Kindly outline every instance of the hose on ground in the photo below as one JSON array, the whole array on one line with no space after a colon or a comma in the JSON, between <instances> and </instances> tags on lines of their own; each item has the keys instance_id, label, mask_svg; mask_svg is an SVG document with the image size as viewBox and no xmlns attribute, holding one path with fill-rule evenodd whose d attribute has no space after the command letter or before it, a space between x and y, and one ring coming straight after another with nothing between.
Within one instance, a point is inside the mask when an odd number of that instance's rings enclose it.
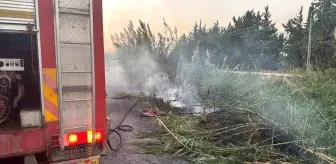
<instances>
[{"instance_id":1,"label":"hose on ground","mask_svg":"<svg viewBox=\"0 0 336 164\"><path fill-rule=\"evenodd\" d=\"M114 128L109 130L108 132L108 136L107 143L110 149L115 152L119 151L122 147L123 142L121 132L129 132L133 131L133 127L129 125L124 125L123 123L127 117L136 106L137 104L141 102L141 100L137 100L135 104L129 109L123 117L118 126ZM117 134L117 135L119 139L119 143L117 147L115 148L113 147L109 138L110 135L114 133Z\"/></svg>"}]
</instances>

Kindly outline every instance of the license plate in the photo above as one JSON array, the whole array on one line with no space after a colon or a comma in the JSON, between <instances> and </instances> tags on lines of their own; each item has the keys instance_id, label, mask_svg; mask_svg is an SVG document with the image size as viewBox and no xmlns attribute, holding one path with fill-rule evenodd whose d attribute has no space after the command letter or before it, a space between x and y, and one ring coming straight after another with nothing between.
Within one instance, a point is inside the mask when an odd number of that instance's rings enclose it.
<instances>
[{"instance_id":1,"label":"license plate","mask_svg":"<svg viewBox=\"0 0 336 164\"><path fill-rule=\"evenodd\" d=\"M63 149L58 148L60 147L52 148L51 151L51 157L52 161L56 161L65 160L82 158L92 156L98 155L102 152L103 148L103 144L101 143L97 143L99 144L89 145L83 145L71 147L66 147Z\"/></svg>"},{"instance_id":2,"label":"license plate","mask_svg":"<svg viewBox=\"0 0 336 164\"><path fill-rule=\"evenodd\" d=\"M89 160L76 163L78 164L99 164L99 159L93 159Z\"/></svg>"}]
</instances>

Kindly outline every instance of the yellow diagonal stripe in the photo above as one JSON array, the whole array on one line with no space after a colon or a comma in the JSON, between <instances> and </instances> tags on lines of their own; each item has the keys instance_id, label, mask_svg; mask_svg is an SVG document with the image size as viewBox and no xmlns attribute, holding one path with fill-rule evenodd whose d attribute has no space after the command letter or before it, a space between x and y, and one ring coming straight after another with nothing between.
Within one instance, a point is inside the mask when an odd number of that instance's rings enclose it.
<instances>
[{"instance_id":1,"label":"yellow diagonal stripe","mask_svg":"<svg viewBox=\"0 0 336 164\"><path fill-rule=\"evenodd\" d=\"M43 86L44 98L45 98L50 101L50 102L56 106L58 106L58 96L56 92L47 85L45 84L43 84Z\"/></svg>"},{"instance_id":2,"label":"yellow diagonal stripe","mask_svg":"<svg viewBox=\"0 0 336 164\"><path fill-rule=\"evenodd\" d=\"M45 99L53 104L57 107L58 107L58 96L56 92L49 86L45 83L43 85L43 92L44 99ZM51 80L57 81L56 80L56 69L54 68L44 68L43 70L43 74L51 78ZM45 111L45 121L48 122L57 121L58 119L58 118L48 110L51 110L46 108Z\"/></svg>"},{"instance_id":3,"label":"yellow diagonal stripe","mask_svg":"<svg viewBox=\"0 0 336 164\"><path fill-rule=\"evenodd\" d=\"M56 116L52 114L46 109L45 110L45 120L46 122L57 121L58 120Z\"/></svg>"},{"instance_id":4,"label":"yellow diagonal stripe","mask_svg":"<svg viewBox=\"0 0 336 164\"><path fill-rule=\"evenodd\" d=\"M43 71L44 74L46 74L54 80L56 81L56 69L54 68L44 68Z\"/></svg>"}]
</instances>

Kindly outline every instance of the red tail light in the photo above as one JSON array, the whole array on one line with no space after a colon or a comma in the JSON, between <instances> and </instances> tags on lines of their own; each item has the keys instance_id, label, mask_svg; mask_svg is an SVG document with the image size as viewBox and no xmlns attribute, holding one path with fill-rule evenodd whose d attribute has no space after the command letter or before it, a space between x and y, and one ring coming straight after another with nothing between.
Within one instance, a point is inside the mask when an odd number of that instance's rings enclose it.
<instances>
[{"instance_id":1,"label":"red tail light","mask_svg":"<svg viewBox=\"0 0 336 164\"><path fill-rule=\"evenodd\" d=\"M69 134L68 136L68 140L69 144L76 143L78 142L78 135L76 134Z\"/></svg>"},{"instance_id":2,"label":"red tail light","mask_svg":"<svg viewBox=\"0 0 336 164\"><path fill-rule=\"evenodd\" d=\"M93 137L92 130L88 130L90 131L82 132L78 132L66 134L64 137L64 142L65 146L73 146L85 144L91 144L93 141ZM96 142L103 142L103 133L100 129L96 130L95 135ZM53 141L53 145L59 145L59 136L55 137L52 138ZM57 137L57 141L56 139Z\"/></svg>"}]
</instances>

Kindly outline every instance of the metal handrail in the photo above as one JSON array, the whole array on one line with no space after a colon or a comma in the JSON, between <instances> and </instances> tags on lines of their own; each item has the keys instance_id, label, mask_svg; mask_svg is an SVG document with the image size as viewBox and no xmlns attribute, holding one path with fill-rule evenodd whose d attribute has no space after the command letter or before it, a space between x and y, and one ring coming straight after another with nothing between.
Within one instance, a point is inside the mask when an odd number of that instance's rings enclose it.
<instances>
[{"instance_id":1,"label":"metal handrail","mask_svg":"<svg viewBox=\"0 0 336 164\"><path fill-rule=\"evenodd\" d=\"M62 86L61 64L60 37L60 29L59 24L60 26L59 19L59 0L55 0L54 3L55 24L56 38L55 36L56 50L56 54L57 78L57 82L58 102L58 106L59 110L58 111L59 117L59 121L60 139L60 146L62 150L64 147L64 129L63 112L63 108L62 97L63 93Z\"/></svg>"},{"instance_id":2,"label":"metal handrail","mask_svg":"<svg viewBox=\"0 0 336 164\"><path fill-rule=\"evenodd\" d=\"M90 0L90 29L91 49L91 55L92 77L92 88L93 86L92 93L92 135L93 141L91 142L95 143L96 139L95 135L96 127L96 98L95 81L95 63L94 46L94 37L93 32L94 34L93 23L93 0Z\"/></svg>"}]
</instances>

